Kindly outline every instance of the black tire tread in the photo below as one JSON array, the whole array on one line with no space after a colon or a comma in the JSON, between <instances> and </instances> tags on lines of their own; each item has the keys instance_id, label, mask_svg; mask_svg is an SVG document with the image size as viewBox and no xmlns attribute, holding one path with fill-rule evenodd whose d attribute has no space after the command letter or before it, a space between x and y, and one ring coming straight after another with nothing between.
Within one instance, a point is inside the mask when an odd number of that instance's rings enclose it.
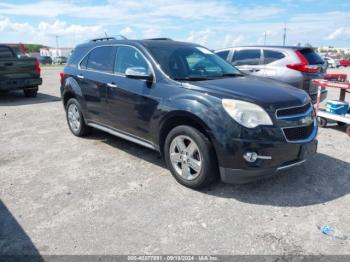
<instances>
[{"instance_id":1,"label":"black tire tread","mask_svg":"<svg viewBox=\"0 0 350 262\"><path fill-rule=\"evenodd\" d=\"M92 132L92 128L90 126L86 125L84 117L82 113L82 112L80 104L77 99L73 98L71 98L67 101L66 106L66 115L67 123L71 132L76 136L79 137L84 137L88 135ZM73 103L78 107L81 120L81 126L79 132L74 132L71 128L68 119L68 108L70 104L71 104Z\"/></svg>"}]
</instances>

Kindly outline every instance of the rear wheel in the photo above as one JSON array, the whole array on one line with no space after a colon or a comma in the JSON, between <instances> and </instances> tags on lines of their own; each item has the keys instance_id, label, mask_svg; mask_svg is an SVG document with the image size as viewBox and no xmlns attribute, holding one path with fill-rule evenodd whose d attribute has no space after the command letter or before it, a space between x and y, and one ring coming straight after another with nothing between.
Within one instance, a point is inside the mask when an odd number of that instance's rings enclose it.
<instances>
[{"instance_id":1,"label":"rear wheel","mask_svg":"<svg viewBox=\"0 0 350 262\"><path fill-rule=\"evenodd\" d=\"M23 90L25 97L35 97L37 96L38 88L36 87L31 88L33 87L29 88L24 88Z\"/></svg>"},{"instance_id":2,"label":"rear wheel","mask_svg":"<svg viewBox=\"0 0 350 262\"><path fill-rule=\"evenodd\" d=\"M92 128L86 125L85 122L84 118L82 114L81 107L79 103L75 98L70 98L72 99L69 99L66 105L66 116L68 124L69 127L71 131L75 136L82 137L87 135L91 132Z\"/></svg>"},{"instance_id":3,"label":"rear wheel","mask_svg":"<svg viewBox=\"0 0 350 262\"><path fill-rule=\"evenodd\" d=\"M181 184L191 188L201 188L209 185L215 181L218 176L218 168L215 154L210 141L205 135L195 128L188 126L179 126L171 130L166 139L164 149L165 158L167 165L175 179Z\"/></svg>"}]
</instances>

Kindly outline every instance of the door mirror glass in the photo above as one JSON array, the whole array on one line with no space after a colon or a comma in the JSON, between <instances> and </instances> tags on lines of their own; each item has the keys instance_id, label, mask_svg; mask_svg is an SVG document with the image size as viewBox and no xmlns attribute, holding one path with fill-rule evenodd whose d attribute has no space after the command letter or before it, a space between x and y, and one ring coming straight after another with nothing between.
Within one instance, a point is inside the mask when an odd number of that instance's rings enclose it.
<instances>
[{"instance_id":1,"label":"door mirror glass","mask_svg":"<svg viewBox=\"0 0 350 262\"><path fill-rule=\"evenodd\" d=\"M130 67L126 69L125 73L126 77L135 79L139 79L152 80L153 78L152 74L148 72L148 70L144 67Z\"/></svg>"}]
</instances>

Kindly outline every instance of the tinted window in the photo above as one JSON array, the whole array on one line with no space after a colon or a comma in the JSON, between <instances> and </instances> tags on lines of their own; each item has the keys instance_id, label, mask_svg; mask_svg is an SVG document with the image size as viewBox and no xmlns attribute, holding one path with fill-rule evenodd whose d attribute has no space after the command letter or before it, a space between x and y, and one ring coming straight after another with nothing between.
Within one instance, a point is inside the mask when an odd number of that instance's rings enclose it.
<instances>
[{"instance_id":1,"label":"tinted window","mask_svg":"<svg viewBox=\"0 0 350 262\"><path fill-rule=\"evenodd\" d=\"M77 47L77 48L73 50L69 56L68 60L68 64L69 66L73 66L75 67L80 61L83 57L88 51L89 49L87 47L81 48L83 47Z\"/></svg>"},{"instance_id":2,"label":"tinted window","mask_svg":"<svg viewBox=\"0 0 350 262\"><path fill-rule=\"evenodd\" d=\"M311 49L302 49L304 50L299 50L299 51L305 58L309 63L311 65L324 64L324 60L315 52Z\"/></svg>"},{"instance_id":3,"label":"tinted window","mask_svg":"<svg viewBox=\"0 0 350 262\"><path fill-rule=\"evenodd\" d=\"M86 56L82 61L80 64L80 68L82 69L86 69L87 68L87 64L89 56Z\"/></svg>"},{"instance_id":4,"label":"tinted window","mask_svg":"<svg viewBox=\"0 0 350 262\"><path fill-rule=\"evenodd\" d=\"M130 47L118 47L117 56L115 67L115 72L123 74L125 74L126 69L130 67L141 67L146 68L147 71L150 68L140 52L134 48Z\"/></svg>"},{"instance_id":5,"label":"tinted window","mask_svg":"<svg viewBox=\"0 0 350 262\"><path fill-rule=\"evenodd\" d=\"M286 56L282 53L277 51L268 50L264 50L264 64L268 64L276 61L281 59L285 57Z\"/></svg>"},{"instance_id":6,"label":"tinted window","mask_svg":"<svg viewBox=\"0 0 350 262\"><path fill-rule=\"evenodd\" d=\"M9 48L5 46L0 46L0 59L3 58L13 58L14 56L14 55L10 48Z\"/></svg>"},{"instance_id":7,"label":"tinted window","mask_svg":"<svg viewBox=\"0 0 350 262\"><path fill-rule=\"evenodd\" d=\"M209 59L205 56L202 54L198 52L193 52L193 53L185 57L187 63L189 68L193 75L199 72L207 73L222 74L223 70L213 61Z\"/></svg>"},{"instance_id":8,"label":"tinted window","mask_svg":"<svg viewBox=\"0 0 350 262\"><path fill-rule=\"evenodd\" d=\"M221 51L216 53L216 54L225 60L227 59L229 52L228 50L224 51Z\"/></svg>"},{"instance_id":9,"label":"tinted window","mask_svg":"<svg viewBox=\"0 0 350 262\"><path fill-rule=\"evenodd\" d=\"M106 72L113 72L114 62L115 58L115 54L116 48L112 46L105 46L103 47L99 47L92 50L89 54L89 55L86 68L89 69Z\"/></svg>"},{"instance_id":10,"label":"tinted window","mask_svg":"<svg viewBox=\"0 0 350 262\"><path fill-rule=\"evenodd\" d=\"M162 46L153 46L148 48L155 60L161 67L164 72L171 78L177 80L197 81L225 77L231 77L227 75L240 75L239 71L229 63L225 61L210 51L202 47L198 47L190 45L177 45Z\"/></svg>"},{"instance_id":11,"label":"tinted window","mask_svg":"<svg viewBox=\"0 0 350 262\"><path fill-rule=\"evenodd\" d=\"M234 55L232 61L233 65L259 65L260 63L260 61L261 53L259 49L251 49L249 50L238 50L234 52Z\"/></svg>"}]
</instances>

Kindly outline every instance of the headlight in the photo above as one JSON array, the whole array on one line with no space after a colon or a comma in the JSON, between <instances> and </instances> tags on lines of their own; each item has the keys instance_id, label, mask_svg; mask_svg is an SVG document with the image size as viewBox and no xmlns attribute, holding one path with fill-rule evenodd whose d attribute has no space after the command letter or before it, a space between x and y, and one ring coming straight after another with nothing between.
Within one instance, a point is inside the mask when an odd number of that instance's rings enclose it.
<instances>
[{"instance_id":1,"label":"headlight","mask_svg":"<svg viewBox=\"0 0 350 262\"><path fill-rule=\"evenodd\" d=\"M227 113L236 121L243 126L249 128L254 128L260 125L273 125L272 120L264 109L259 106L255 104L243 101L237 100L227 99L223 99L222 104Z\"/></svg>"}]
</instances>

